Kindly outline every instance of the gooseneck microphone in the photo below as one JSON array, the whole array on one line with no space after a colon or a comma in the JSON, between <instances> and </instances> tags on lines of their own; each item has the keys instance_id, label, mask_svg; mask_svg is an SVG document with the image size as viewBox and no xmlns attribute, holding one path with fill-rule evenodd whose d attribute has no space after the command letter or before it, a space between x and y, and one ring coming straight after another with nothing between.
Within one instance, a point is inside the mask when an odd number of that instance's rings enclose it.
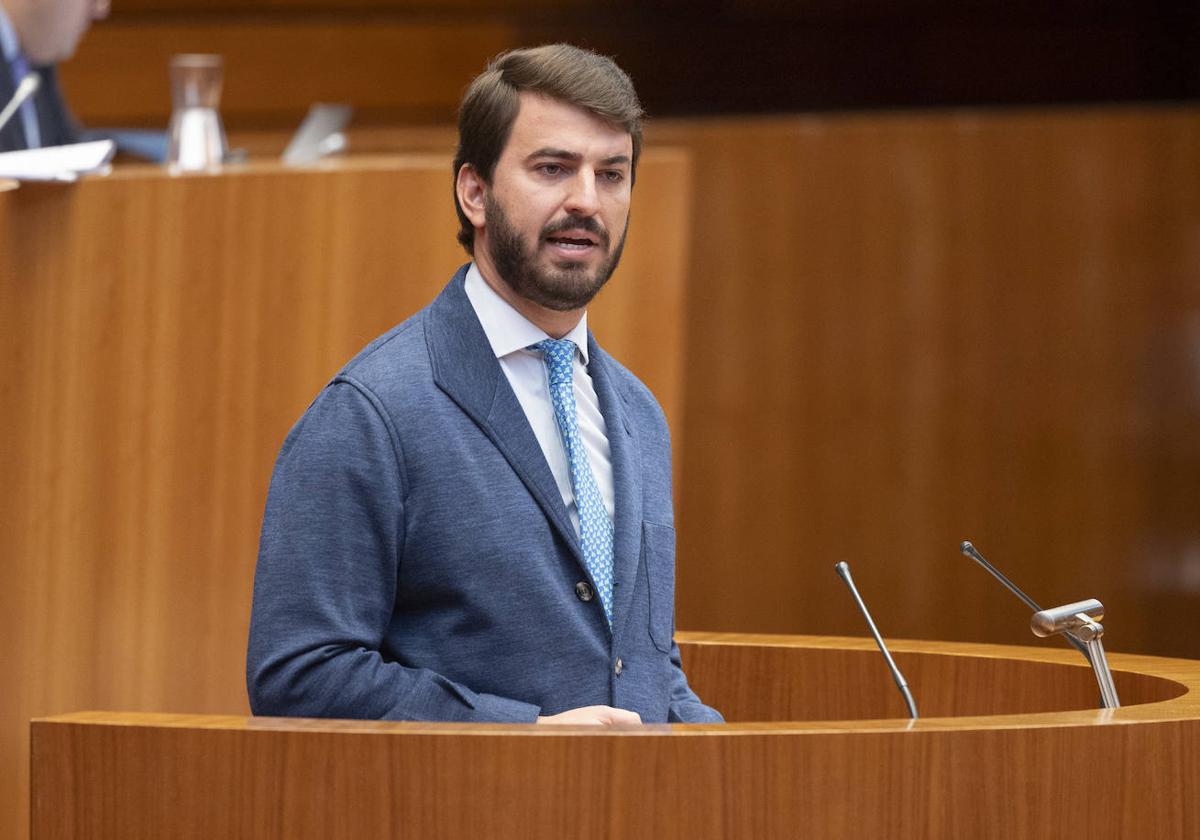
<instances>
[{"instance_id":1,"label":"gooseneck microphone","mask_svg":"<svg viewBox=\"0 0 1200 840\"><path fill-rule=\"evenodd\" d=\"M963 541L960 545L960 550L963 555L970 558L983 568L1027 606L1033 613L1041 613L1042 609L1034 600L1027 595L1001 572L982 556L970 541ZM1085 644L1071 635L1064 633L1063 638L1080 652L1088 662L1092 664L1092 658Z\"/></svg>"},{"instance_id":2,"label":"gooseneck microphone","mask_svg":"<svg viewBox=\"0 0 1200 840\"><path fill-rule=\"evenodd\" d=\"M15 92L0 114L0 130L4 127L24 102L36 92L40 86L41 78L37 72L28 72L18 85Z\"/></svg>"},{"instance_id":3,"label":"gooseneck microphone","mask_svg":"<svg viewBox=\"0 0 1200 840\"><path fill-rule=\"evenodd\" d=\"M909 712L910 716L914 720L918 718L918 713L915 701L909 689L906 681L893 659L851 577L848 563L843 561L835 564L835 569L849 589L859 608L879 648L883 655L893 678L902 695Z\"/></svg>"},{"instance_id":4,"label":"gooseneck microphone","mask_svg":"<svg viewBox=\"0 0 1200 840\"><path fill-rule=\"evenodd\" d=\"M961 553L971 558L981 566L1033 611L1038 612L1041 608L1026 594L980 554L970 541L963 541L960 546Z\"/></svg>"}]
</instances>

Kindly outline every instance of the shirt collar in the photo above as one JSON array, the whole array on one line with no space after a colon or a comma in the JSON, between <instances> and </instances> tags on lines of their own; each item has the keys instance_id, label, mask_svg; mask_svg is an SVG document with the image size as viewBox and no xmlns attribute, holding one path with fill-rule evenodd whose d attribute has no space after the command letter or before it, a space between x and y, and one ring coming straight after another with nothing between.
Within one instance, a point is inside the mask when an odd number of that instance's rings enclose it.
<instances>
[{"instance_id":1,"label":"shirt collar","mask_svg":"<svg viewBox=\"0 0 1200 840\"><path fill-rule=\"evenodd\" d=\"M502 358L514 352L520 351L549 337L544 331L529 321L498 294L483 278L473 262L469 267L465 280L465 291L482 326L496 358ZM585 311L576 327L564 336L575 344L581 354L584 364L588 364L587 333L587 315Z\"/></svg>"}]
</instances>

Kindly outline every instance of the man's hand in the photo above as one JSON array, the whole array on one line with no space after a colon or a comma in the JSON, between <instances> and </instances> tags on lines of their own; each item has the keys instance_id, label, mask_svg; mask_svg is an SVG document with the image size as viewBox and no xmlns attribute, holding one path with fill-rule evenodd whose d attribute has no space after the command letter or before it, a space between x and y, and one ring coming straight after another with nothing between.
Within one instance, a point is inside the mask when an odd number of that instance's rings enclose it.
<instances>
[{"instance_id":1,"label":"man's hand","mask_svg":"<svg viewBox=\"0 0 1200 840\"><path fill-rule=\"evenodd\" d=\"M537 724L564 725L616 726L641 723L640 715L634 712L601 705L596 705L569 710L555 715L537 717Z\"/></svg>"}]
</instances>

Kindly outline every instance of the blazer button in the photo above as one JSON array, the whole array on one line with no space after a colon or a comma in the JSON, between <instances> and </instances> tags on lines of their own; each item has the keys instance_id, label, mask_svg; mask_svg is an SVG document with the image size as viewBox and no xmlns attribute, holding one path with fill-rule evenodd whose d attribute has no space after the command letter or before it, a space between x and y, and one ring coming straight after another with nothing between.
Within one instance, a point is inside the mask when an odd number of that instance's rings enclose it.
<instances>
[{"instance_id":1,"label":"blazer button","mask_svg":"<svg viewBox=\"0 0 1200 840\"><path fill-rule=\"evenodd\" d=\"M580 601L589 602L594 598L594 591L591 585L586 581L580 581L575 586L575 594Z\"/></svg>"},{"instance_id":2,"label":"blazer button","mask_svg":"<svg viewBox=\"0 0 1200 840\"><path fill-rule=\"evenodd\" d=\"M623 670L623 663L622 659L618 657L616 660L614 667L614 672L616 676L620 676Z\"/></svg>"}]
</instances>

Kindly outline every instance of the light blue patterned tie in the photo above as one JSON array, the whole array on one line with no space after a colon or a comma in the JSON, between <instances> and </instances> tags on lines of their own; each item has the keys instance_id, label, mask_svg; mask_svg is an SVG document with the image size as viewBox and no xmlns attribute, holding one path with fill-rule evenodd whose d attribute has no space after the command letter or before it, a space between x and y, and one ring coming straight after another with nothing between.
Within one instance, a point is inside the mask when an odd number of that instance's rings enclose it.
<instances>
[{"instance_id":1,"label":"light blue patterned tie","mask_svg":"<svg viewBox=\"0 0 1200 840\"><path fill-rule=\"evenodd\" d=\"M579 433L573 386L573 364L575 344L567 339L546 339L528 348L542 351L548 373L549 389L556 419L564 442L579 521L581 548L585 563L596 586L606 618L612 625L613 559L613 526L589 463Z\"/></svg>"}]
</instances>

